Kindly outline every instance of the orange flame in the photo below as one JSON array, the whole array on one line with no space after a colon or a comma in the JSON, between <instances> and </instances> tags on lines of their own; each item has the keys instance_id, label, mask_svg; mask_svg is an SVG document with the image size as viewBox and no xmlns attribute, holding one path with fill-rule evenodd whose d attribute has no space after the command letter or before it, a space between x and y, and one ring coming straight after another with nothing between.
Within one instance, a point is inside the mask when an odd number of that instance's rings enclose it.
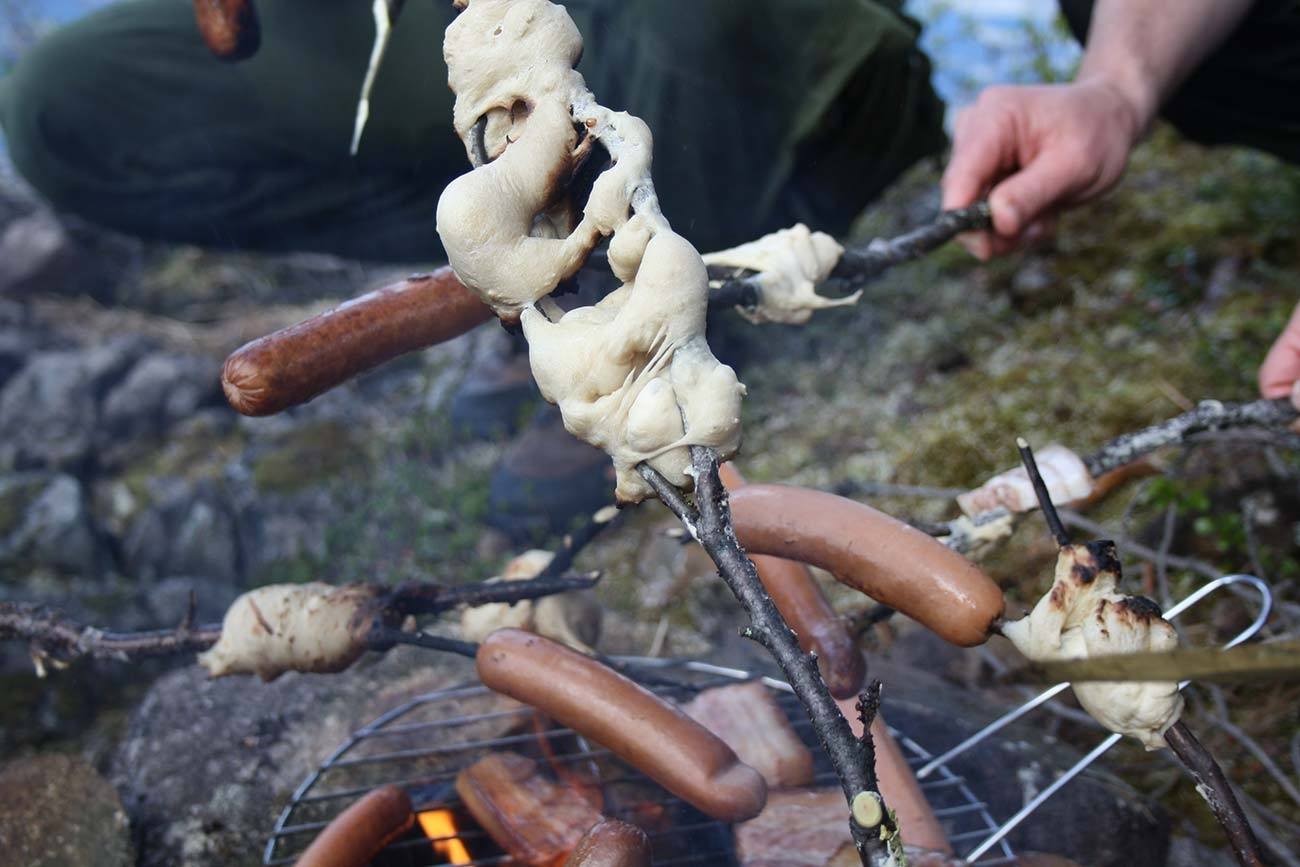
<instances>
[{"instance_id":1,"label":"orange flame","mask_svg":"<svg viewBox=\"0 0 1300 867\"><path fill-rule=\"evenodd\" d=\"M451 810L440 809L418 813L417 817L422 830L431 839L434 851L445 856L451 864L460 865L470 864L473 860L463 842L456 838L457 831Z\"/></svg>"}]
</instances>

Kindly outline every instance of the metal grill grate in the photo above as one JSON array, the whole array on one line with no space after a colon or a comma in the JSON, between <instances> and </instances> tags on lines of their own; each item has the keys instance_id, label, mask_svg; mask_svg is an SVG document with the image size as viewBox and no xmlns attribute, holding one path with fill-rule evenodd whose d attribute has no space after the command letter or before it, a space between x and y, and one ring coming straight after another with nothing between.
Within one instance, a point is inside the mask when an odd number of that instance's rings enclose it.
<instances>
[{"instance_id":1,"label":"metal grill grate","mask_svg":"<svg viewBox=\"0 0 1300 867\"><path fill-rule=\"evenodd\" d=\"M357 731L300 785L277 821L264 853L264 866L291 865L320 830L356 800L376 786L392 783L408 789L417 811L449 810L458 831L432 839L417 829L390 845L373 863L387 867L431 867L449 862L433 851L435 843L458 839L469 849L472 865L505 864L511 862L466 813L453 785L457 773L491 751L506 749L530 755L548 764L561 775L597 782L604 796L606 814L648 827L656 865L736 865L731 828L702 814L579 735L562 728L535 729L536 712L526 707L502 707L503 700L480 685L467 685L418 696ZM961 850L997 831L998 824L963 779L942 765L920 784L955 848ZM624 659L645 671L653 691L681 702L708 687L754 677L748 672L692 661ZM815 733L786 683L762 677L816 758L814 786L838 788L838 780L816 744ZM904 733L893 731L913 769L932 761L933 756ZM1003 840L980 864L1006 864L1014 857L1010 845ZM671 671L672 680L659 676Z\"/></svg>"}]
</instances>

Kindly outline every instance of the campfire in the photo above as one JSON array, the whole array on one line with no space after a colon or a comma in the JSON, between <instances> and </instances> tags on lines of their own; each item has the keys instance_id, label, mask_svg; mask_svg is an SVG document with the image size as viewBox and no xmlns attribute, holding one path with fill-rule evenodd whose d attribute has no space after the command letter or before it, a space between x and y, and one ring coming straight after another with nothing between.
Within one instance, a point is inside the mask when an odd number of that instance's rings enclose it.
<instances>
[{"instance_id":1,"label":"campfire","mask_svg":"<svg viewBox=\"0 0 1300 867\"><path fill-rule=\"evenodd\" d=\"M485 760L510 756L535 765L538 777L555 790L554 798L584 803L598 798L604 815L640 827L650 839L654 865L721 865L741 863L736 850L736 826L711 819L584 737L482 687L474 684L418 696L356 732L301 785L275 825L263 856L266 867L294 864L313 838L344 810L378 786L395 784L409 793L417 822L370 861L376 867L429 867L448 864L485 865L519 863L471 813L456 783L466 770ZM745 681L764 685L812 760L810 775L801 779L809 790L839 790L834 768L817 748L814 729L784 684L770 679L754 680L749 673L689 661L669 666L640 669L655 692L685 706L705 690ZM922 790L952 845L964 849L994 832L998 825L964 780L943 767L922 782ZM895 732L910 767L918 767L933 758L923 748ZM982 864L1008 863L1014 852L1004 842Z\"/></svg>"}]
</instances>

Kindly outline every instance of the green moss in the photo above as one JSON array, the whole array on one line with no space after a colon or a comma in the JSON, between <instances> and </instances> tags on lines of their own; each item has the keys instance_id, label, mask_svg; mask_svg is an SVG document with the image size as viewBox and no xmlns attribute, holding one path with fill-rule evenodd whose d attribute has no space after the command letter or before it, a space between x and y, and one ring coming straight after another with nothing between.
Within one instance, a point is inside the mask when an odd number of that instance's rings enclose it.
<instances>
[{"instance_id":1,"label":"green moss","mask_svg":"<svg viewBox=\"0 0 1300 867\"><path fill-rule=\"evenodd\" d=\"M357 458L362 452L359 441L345 425L331 420L300 427L283 443L264 453L254 461L252 469L254 483L261 492L284 494L293 493L339 476L350 468L359 469Z\"/></svg>"}]
</instances>

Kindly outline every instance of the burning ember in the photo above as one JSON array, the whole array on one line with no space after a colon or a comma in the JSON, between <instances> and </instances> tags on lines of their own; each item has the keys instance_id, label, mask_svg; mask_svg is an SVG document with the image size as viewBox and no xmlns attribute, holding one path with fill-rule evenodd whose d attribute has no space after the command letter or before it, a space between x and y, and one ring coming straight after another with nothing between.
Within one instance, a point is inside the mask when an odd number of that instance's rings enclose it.
<instances>
[{"instance_id":1,"label":"burning ember","mask_svg":"<svg viewBox=\"0 0 1300 867\"><path fill-rule=\"evenodd\" d=\"M433 850L446 858L449 864L461 865L470 864L473 860L464 843L459 838L452 811L445 809L439 809L417 813L417 819L421 828L432 843Z\"/></svg>"}]
</instances>

